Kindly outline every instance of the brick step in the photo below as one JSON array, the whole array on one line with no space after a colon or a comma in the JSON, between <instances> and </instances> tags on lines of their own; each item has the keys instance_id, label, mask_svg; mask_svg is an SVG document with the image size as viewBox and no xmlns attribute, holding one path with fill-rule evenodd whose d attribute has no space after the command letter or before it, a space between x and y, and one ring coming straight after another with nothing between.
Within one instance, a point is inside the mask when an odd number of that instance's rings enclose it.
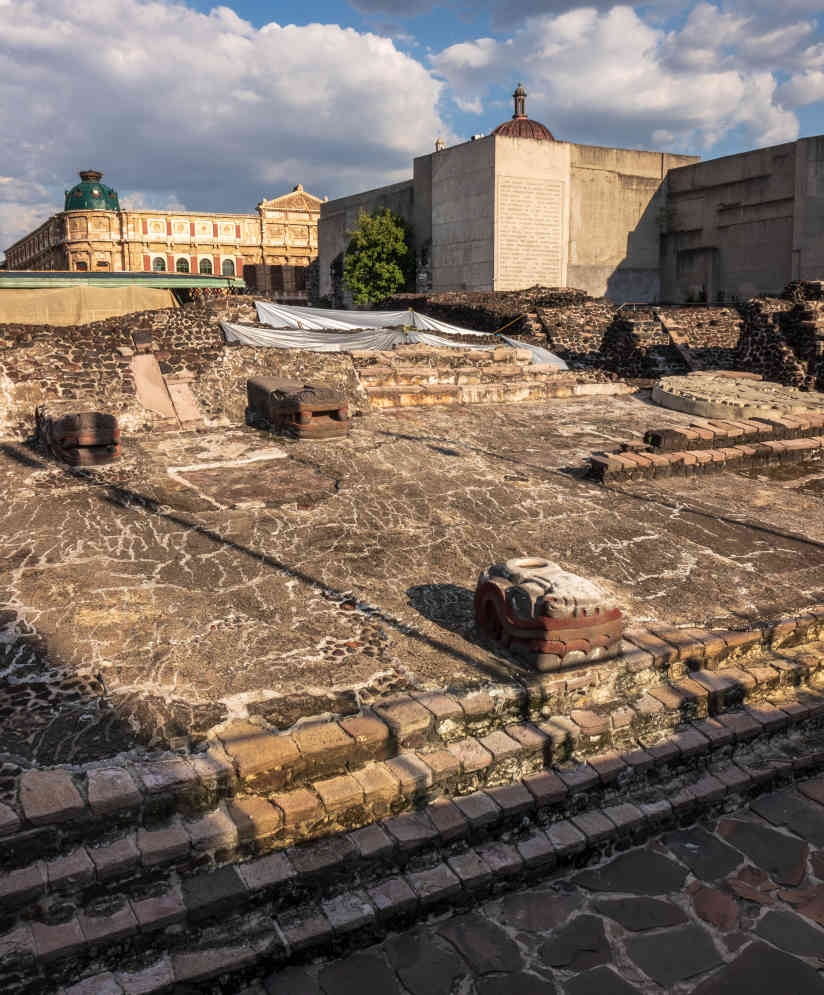
<instances>
[{"instance_id":1,"label":"brick step","mask_svg":"<svg viewBox=\"0 0 824 995\"><path fill-rule=\"evenodd\" d=\"M824 712L824 695L817 688L792 683L802 675L787 648L780 657L785 681L764 659L754 658L746 669L695 670L681 681L651 687L631 706L616 708L612 702L600 711L577 710L534 723L499 714L500 722L485 735L470 736L436 747L413 749L292 790L237 794L202 814L181 811L154 819L145 826L121 824L95 845L78 846L79 833L66 837L59 855L31 860L31 833L7 841L27 862L0 875L2 906L24 911L69 889L77 896L138 888L145 875L187 874L205 865L214 866L360 827L411 811L423 801L464 797L477 791L501 789L553 767L553 776L575 791L582 783L580 771L595 769L602 779L611 771L632 769L635 755L663 762L680 755L692 756L721 745L758 739ZM454 723L446 695L427 699L445 726ZM401 703L396 717L402 724L412 706L421 703Z\"/></svg>"},{"instance_id":2,"label":"brick step","mask_svg":"<svg viewBox=\"0 0 824 995\"><path fill-rule=\"evenodd\" d=\"M494 381L472 384L436 384L401 386L366 386L366 392L373 408L384 409L439 405L486 403L490 404L513 403L593 395L613 396L632 392L633 388L628 385L619 383L576 383L558 379L557 375L528 380Z\"/></svg>"},{"instance_id":3,"label":"brick step","mask_svg":"<svg viewBox=\"0 0 824 995\"><path fill-rule=\"evenodd\" d=\"M470 366L436 367L421 365L410 367L367 367L359 370L359 380L365 388L378 387L449 385L472 385L492 382L531 381L575 384L576 374L560 370L551 364L520 365L505 363L479 364Z\"/></svg>"},{"instance_id":4,"label":"brick step","mask_svg":"<svg viewBox=\"0 0 824 995\"><path fill-rule=\"evenodd\" d=\"M108 917L64 912L64 923L48 927L38 920L21 921L0 938L4 953L0 976L9 995L31 990L76 995L162 991L173 984L197 984L235 971L248 982L292 961L375 941L392 929L439 911L468 908L489 895L534 882L566 866L581 866L644 841L649 836L702 817L735 809L752 796L815 774L824 766L821 706L816 718L787 713L783 731L755 742L713 738L690 750L675 746L667 758L637 751L630 763L590 764L562 773L542 772L497 790L480 791L458 800L441 799L414 812L314 844L161 883L150 898L111 901Z\"/></svg>"},{"instance_id":5,"label":"brick step","mask_svg":"<svg viewBox=\"0 0 824 995\"><path fill-rule=\"evenodd\" d=\"M330 831L335 824L326 807L340 805L339 793L358 793L355 783L365 770L380 769L396 787L414 776L405 770L416 750L426 758L415 762L424 777L450 778L455 766L446 754L472 766L480 756L486 779L495 778L499 759L505 769L520 750L502 730L525 721L552 722L552 757L582 757L610 746L650 741L687 717L717 714L743 704L756 704L774 691L819 683L824 647L815 641L824 635L824 609L740 633L661 627L628 631L619 657L542 676L512 664L516 680L458 694L422 691L380 699L357 716L303 721L286 733L244 720L227 723L207 751L184 756L165 754L136 763L123 760L76 769L33 770L21 774L17 806L0 805L0 867L17 867L36 858L52 858L69 851L79 839L94 843L109 833L147 827L178 813L189 820L237 794L266 795L274 802L281 840L289 835L290 810L317 810L312 832ZM362 792L388 790L370 782Z\"/></svg>"}]
</instances>

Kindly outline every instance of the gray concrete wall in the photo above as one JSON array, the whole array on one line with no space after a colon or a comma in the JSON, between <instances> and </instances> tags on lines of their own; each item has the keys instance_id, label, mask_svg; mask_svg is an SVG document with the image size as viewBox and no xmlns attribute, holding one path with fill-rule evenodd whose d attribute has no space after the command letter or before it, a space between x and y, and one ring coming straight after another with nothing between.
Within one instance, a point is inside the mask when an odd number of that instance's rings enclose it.
<instances>
[{"instance_id":1,"label":"gray concrete wall","mask_svg":"<svg viewBox=\"0 0 824 995\"><path fill-rule=\"evenodd\" d=\"M416 254L416 291L423 293L432 290L432 167L433 153L415 159L413 163L414 207L414 230L413 234Z\"/></svg>"},{"instance_id":2,"label":"gray concrete wall","mask_svg":"<svg viewBox=\"0 0 824 995\"><path fill-rule=\"evenodd\" d=\"M545 286L564 286L567 282L569 207L570 145L566 143L494 136L494 289L503 291L524 289L539 284Z\"/></svg>"},{"instance_id":3,"label":"gray concrete wall","mask_svg":"<svg viewBox=\"0 0 824 995\"><path fill-rule=\"evenodd\" d=\"M824 135L800 140L796 143L794 223L792 274L792 279L813 280L824 280Z\"/></svg>"},{"instance_id":4,"label":"gray concrete wall","mask_svg":"<svg viewBox=\"0 0 824 995\"><path fill-rule=\"evenodd\" d=\"M468 142L431 155L431 187L432 287L434 291L457 290L489 290L493 289L494 167L495 138L487 137L474 142Z\"/></svg>"},{"instance_id":5,"label":"gray concrete wall","mask_svg":"<svg viewBox=\"0 0 824 995\"><path fill-rule=\"evenodd\" d=\"M617 302L658 300L660 293L660 232L666 206L666 178L668 169L697 161L697 157L666 154L654 152L579 145L570 145L570 211L568 285L584 290L594 297L606 296Z\"/></svg>"},{"instance_id":6,"label":"gray concrete wall","mask_svg":"<svg viewBox=\"0 0 824 995\"><path fill-rule=\"evenodd\" d=\"M708 301L745 299L753 296L779 293L792 276L797 158L796 143L789 143L673 169L668 176L667 230L662 248L662 295L665 300L682 301L705 295Z\"/></svg>"},{"instance_id":7,"label":"gray concrete wall","mask_svg":"<svg viewBox=\"0 0 824 995\"><path fill-rule=\"evenodd\" d=\"M371 213L386 207L411 224L415 224L414 207L414 189L412 179L394 184L323 203L318 224L319 292L321 296L333 296L334 291L331 268L337 258L344 253L349 241L349 233L355 228L361 210Z\"/></svg>"}]
</instances>

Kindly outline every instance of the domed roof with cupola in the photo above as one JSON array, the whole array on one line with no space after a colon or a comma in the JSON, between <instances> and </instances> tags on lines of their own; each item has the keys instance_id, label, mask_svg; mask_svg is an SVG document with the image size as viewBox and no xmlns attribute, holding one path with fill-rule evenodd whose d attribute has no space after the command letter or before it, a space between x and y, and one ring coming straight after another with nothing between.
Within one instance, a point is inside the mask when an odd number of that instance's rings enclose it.
<instances>
[{"instance_id":1,"label":"domed roof with cupola","mask_svg":"<svg viewBox=\"0 0 824 995\"><path fill-rule=\"evenodd\" d=\"M492 133L498 136L514 138L527 138L536 140L555 141L554 137L550 131L541 123L528 118L526 114L526 100L527 92L520 81L513 94L514 102L514 112L512 119L499 125Z\"/></svg>"},{"instance_id":2,"label":"domed roof with cupola","mask_svg":"<svg viewBox=\"0 0 824 995\"><path fill-rule=\"evenodd\" d=\"M117 191L101 183L103 173L95 170L85 170L78 173L82 181L77 184L70 190L66 191L64 210L101 210L116 211L120 210Z\"/></svg>"}]
</instances>

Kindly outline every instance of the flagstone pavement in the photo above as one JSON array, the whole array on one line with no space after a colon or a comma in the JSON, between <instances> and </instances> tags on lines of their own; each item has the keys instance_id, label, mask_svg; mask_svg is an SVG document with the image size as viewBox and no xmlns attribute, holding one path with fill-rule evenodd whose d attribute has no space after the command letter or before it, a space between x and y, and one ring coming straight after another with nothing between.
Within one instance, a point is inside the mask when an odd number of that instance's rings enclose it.
<instances>
[{"instance_id":1,"label":"flagstone pavement","mask_svg":"<svg viewBox=\"0 0 824 995\"><path fill-rule=\"evenodd\" d=\"M242 995L445 995L700 995L813 995L824 990L824 776L756 799L747 808L703 823L662 833L642 847L615 854L599 865L566 872L542 883L492 898L473 910L446 914L387 937L383 942L341 958L285 968Z\"/></svg>"}]
</instances>

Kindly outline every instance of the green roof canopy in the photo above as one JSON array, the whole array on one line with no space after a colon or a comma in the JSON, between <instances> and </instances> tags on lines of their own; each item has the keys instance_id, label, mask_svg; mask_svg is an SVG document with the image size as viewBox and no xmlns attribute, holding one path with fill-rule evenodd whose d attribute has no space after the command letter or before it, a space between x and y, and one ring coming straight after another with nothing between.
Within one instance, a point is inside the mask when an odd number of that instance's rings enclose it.
<instances>
[{"instance_id":1,"label":"green roof canopy","mask_svg":"<svg viewBox=\"0 0 824 995\"><path fill-rule=\"evenodd\" d=\"M79 173L82 181L65 193L65 205L64 210L100 210L119 211L120 207L117 192L100 182L103 173L93 170L84 170Z\"/></svg>"}]
</instances>

